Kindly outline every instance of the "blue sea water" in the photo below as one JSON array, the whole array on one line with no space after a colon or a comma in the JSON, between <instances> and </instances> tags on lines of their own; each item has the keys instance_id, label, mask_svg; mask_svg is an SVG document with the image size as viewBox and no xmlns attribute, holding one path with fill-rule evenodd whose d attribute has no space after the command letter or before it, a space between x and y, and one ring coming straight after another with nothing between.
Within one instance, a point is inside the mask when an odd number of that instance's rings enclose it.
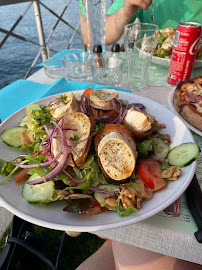
<instances>
[{"instance_id":1,"label":"blue sea water","mask_svg":"<svg viewBox=\"0 0 202 270\"><path fill-rule=\"evenodd\" d=\"M19 79L23 79L30 67L39 50L38 46L20 40L13 37L9 37L0 50L0 89L7 84ZM4 6L0 6L0 27L6 30L9 30L18 18L24 11L27 6L30 2L15 4ZM39 44L33 5L31 7L14 31L14 33L22 36ZM48 44L48 47L53 49L57 52L66 49L73 32L74 31L62 22L60 22L57 27L51 39ZM69 5L62 18L75 28L79 20L78 4L77 0L72 0ZM58 19L41 5L41 11L45 38L47 38L57 20ZM65 6L69 2L66 0L42 0L43 3L59 15L61 14ZM71 48L82 48L81 38L79 34L76 34L72 43ZM4 37L6 35L0 32L0 42ZM40 56L38 63L39 63L43 60ZM38 68L34 68L32 72L36 72ZM50 52L51 56L55 53Z\"/></svg>"}]
</instances>

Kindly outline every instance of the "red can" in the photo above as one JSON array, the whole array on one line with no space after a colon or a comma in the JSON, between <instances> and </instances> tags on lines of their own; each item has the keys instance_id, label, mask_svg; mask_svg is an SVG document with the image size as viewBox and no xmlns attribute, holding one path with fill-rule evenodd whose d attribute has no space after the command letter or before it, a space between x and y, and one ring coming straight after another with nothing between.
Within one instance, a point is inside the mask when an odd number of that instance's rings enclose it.
<instances>
[{"instance_id":1,"label":"red can","mask_svg":"<svg viewBox=\"0 0 202 270\"><path fill-rule=\"evenodd\" d=\"M184 23L179 23L179 24L176 30L175 38L172 51L172 55L168 74L167 82L172 85L176 85L181 81L187 80L190 78L194 63L201 34L201 24L190 22L182 22Z\"/></svg>"}]
</instances>

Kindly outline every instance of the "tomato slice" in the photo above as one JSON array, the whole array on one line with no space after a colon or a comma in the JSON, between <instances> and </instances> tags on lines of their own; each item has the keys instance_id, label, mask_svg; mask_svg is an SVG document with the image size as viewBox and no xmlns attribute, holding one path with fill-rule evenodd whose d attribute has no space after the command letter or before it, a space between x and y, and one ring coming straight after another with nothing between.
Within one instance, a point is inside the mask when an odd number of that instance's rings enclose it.
<instances>
[{"instance_id":1,"label":"tomato slice","mask_svg":"<svg viewBox=\"0 0 202 270\"><path fill-rule=\"evenodd\" d=\"M161 167L159 162L151 159L143 159L140 163L137 169L137 172L142 181L146 184L145 185L152 189L154 191L156 191L160 189L165 186L165 182L162 177L161 171Z\"/></svg>"},{"instance_id":2,"label":"tomato slice","mask_svg":"<svg viewBox=\"0 0 202 270\"><path fill-rule=\"evenodd\" d=\"M24 169L22 170L16 174L15 173L14 178L15 182L19 182L25 179L28 175L28 173L29 169Z\"/></svg>"},{"instance_id":3,"label":"tomato slice","mask_svg":"<svg viewBox=\"0 0 202 270\"><path fill-rule=\"evenodd\" d=\"M86 96L88 96L95 90L91 88L87 88L84 92L85 97Z\"/></svg>"}]
</instances>

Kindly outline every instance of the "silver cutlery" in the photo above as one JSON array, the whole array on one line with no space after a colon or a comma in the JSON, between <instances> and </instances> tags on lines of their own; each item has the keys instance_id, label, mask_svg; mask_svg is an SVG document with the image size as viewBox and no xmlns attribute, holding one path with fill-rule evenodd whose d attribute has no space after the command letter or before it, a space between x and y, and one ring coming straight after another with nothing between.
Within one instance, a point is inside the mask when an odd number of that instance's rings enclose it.
<instances>
[{"instance_id":1,"label":"silver cutlery","mask_svg":"<svg viewBox=\"0 0 202 270\"><path fill-rule=\"evenodd\" d=\"M155 23L154 12L154 7L153 0L152 1L152 16L151 17L153 24L157 24Z\"/></svg>"},{"instance_id":2,"label":"silver cutlery","mask_svg":"<svg viewBox=\"0 0 202 270\"><path fill-rule=\"evenodd\" d=\"M194 234L196 238L199 243L202 243L202 191L198 181L196 177L196 175L195 174L189 186L186 191L186 197L188 206L194 220L198 228L198 231L194 233Z\"/></svg>"},{"instance_id":3,"label":"silver cutlery","mask_svg":"<svg viewBox=\"0 0 202 270\"><path fill-rule=\"evenodd\" d=\"M151 17L152 23L156 25L155 19L154 16L154 7L153 0L152 1L152 16ZM162 32L161 34L160 30L158 30L159 33L162 37Z\"/></svg>"}]
</instances>

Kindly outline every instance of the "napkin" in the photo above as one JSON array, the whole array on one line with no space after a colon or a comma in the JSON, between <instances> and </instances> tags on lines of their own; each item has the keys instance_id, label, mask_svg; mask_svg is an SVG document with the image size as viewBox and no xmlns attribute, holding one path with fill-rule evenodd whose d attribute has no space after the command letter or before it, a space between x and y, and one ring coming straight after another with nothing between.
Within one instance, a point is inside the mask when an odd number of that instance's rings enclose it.
<instances>
[{"instance_id":1,"label":"napkin","mask_svg":"<svg viewBox=\"0 0 202 270\"><path fill-rule=\"evenodd\" d=\"M24 80L19 80L3 88L0 92L0 117L2 121L18 110L25 106L42 98L56 94L64 92L79 90L83 90L90 87L94 89L107 88L112 88L120 91L131 92L130 90L121 89L102 85L80 82L68 81L63 78L60 78L51 84L40 84L35 82Z\"/></svg>"}]
</instances>

